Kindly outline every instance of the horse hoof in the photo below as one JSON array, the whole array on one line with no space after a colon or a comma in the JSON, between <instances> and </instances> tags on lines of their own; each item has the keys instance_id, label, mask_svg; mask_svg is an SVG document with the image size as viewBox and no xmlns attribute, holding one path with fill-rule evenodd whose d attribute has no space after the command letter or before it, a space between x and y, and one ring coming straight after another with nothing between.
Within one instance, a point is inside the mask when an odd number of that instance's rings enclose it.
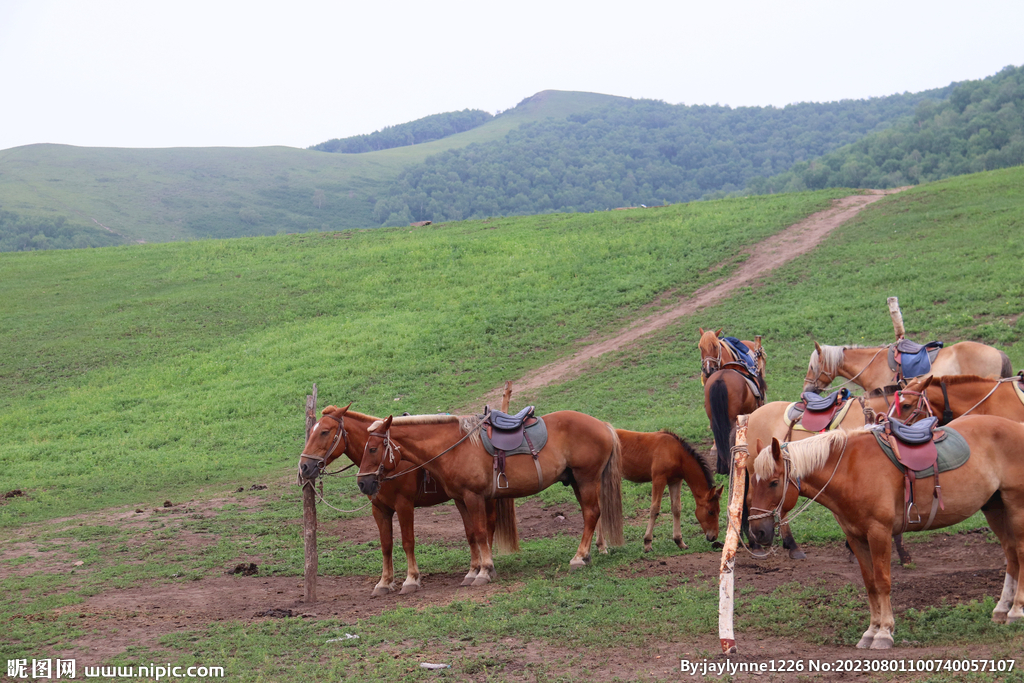
<instances>
[{"instance_id":1,"label":"horse hoof","mask_svg":"<svg viewBox=\"0 0 1024 683\"><path fill-rule=\"evenodd\" d=\"M855 648L862 649L869 649L871 646L874 639L873 636L864 635L857 644Z\"/></svg>"},{"instance_id":2,"label":"horse hoof","mask_svg":"<svg viewBox=\"0 0 1024 683\"><path fill-rule=\"evenodd\" d=\"M875 636L870 645L870 649L876 650L893 649L893 641L892 637L882 634L880 634Z\"/></svg>"},{"instance_id":3,"label":"horse hoof","mask_svg":"<svg viewBox=\"0 0 1024 683\"><path fill-rule=\"evenodd\" d=\"M1012 613L1008 613L1006 619L1005 624L1011 624L1020 621L1024 616L1024 615L1020 614L1014 615Z\"/></svg>"},{"instance_id":4,"label":"horse hoof","mask_svg":"<svg viewBox=\"0 0 1024 683\"><path fill-rule=\"evenodd\" d=\"M461 586L465 587L466 586L471 586L474 582L477 577L474 575L472 576L466 576L461 583Z\"/></svg>"},{"instance_id":5,"label":"horse hoof","mask_svg":"<svg viewBox=\"0 0 1024 683\"><path fill-rule=\"evenodd\" d=\"M380 597L388 595L391 591L388 586L381 586L379 585L374 587L371 597Z\"/></svg>"},{"instance_id":6,"label":"horse hoof","mask_svg":"<svg viewBox=\"0 0 1024 683\"><path fill-rule=\"evenodd\" d=\"M599 549L599 553L603 555L609 555L610 551L608 547L603 547Z\"/></svg>"},{"instance_id":7,"label":"horse hoof","mask_svg":"<svg viewBox=\"0 0 1024 683\"><path fill-rule=\"evenodd\" d=\"M570 561L570 570L574 570L582 568L587 566L590 562L589 556L582 559L575 558Z\"/></svg>"},{"instance_id":8,"label":"horse hoof","mask_svg":"<svg viewBox=\"0 0 1024 683\"><path fill-rule=\"evenodd\" d=\"M1008 621L1008 611L994 611L992 615L992 622L1000 624L1006 624Z\"/></svg>"},{"instance_id":9,"label":"horse hoof","mask_svg":"<svg viewBox=\"0 0 1024 683\"><path fill-rule=\"evenodd\" d=\"M420 588L420 584L416 583L408 583L403 585L399 595L406 595L411 594L417 592Z\"/></svg>"},{"instance_id":10,"label":"horse hoof","mask_svg":"<svg viewBox=\"0 0 1024 683\"><path fill-rule=\"evenodd\" d=\"M643 552L647 553L652 551L652 543L648 542L645 541L644 545Z\"/></svg>"},{"instance_id":11,"label":"horse hoof","mask_svg":"<svg viewBox=\"0 0 1024 683\"><path fill-rule=\"evenodd\" d=\"M684 550L688 549L688 547L686 543L681 539L683 538L679 538L677 539L673 539L679 549Z\"/></svg>"},{"instance_id":12,"label":"horse hoof","mask_svg":"<svg viewBox=\"0 0 1024 683\"><path fill-rule=\"evenodd\" d=\"M476 587L485 585L490 583L491 579L486 573L482 573L472 582L471 586Z\"/></svg>"},{"instance_id":13,"label":"horse hoof","mask_svg":"<svg viewBox=\"0 0 1024 683\"><path fill-rule=\"evenodd\" d=\"M794 549L789 551L789 555L791 559L796 560L801 560L806 559L806 555L803 551L798 549Z\"/></svg>"}]
</instances>

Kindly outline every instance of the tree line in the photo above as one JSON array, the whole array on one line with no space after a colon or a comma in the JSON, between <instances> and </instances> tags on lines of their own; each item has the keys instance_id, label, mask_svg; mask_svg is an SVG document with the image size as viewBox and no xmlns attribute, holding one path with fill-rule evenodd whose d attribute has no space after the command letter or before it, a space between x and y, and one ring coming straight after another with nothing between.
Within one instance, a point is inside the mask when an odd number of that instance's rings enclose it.
<instances>
[{"instance_id":1,"label":"tree line","mask_svg":"<svg viewBox=\"0 0 1024 683\"><path fill-rule=\"evenodd\" d=\"M490 113L480 110L465 109L461 111L436 114L407 123L386 127L373 133L326 141L309 147L310 150L337 153L362 153L418 144L446 137L478 127L494 117Z\"/></svg>"},{"instance_id":2,"label":"tree line","mask_svg":"<svg viewBox=\"0 0 1024 683\"><path fill-rule=\"evenodd\" d=\"M5 210L0 210L0 252L82 248L109 246L125 243L120 237L89 226L73 224L64 217L46 218L26 216Z\"/></svg>"}]
</instances>

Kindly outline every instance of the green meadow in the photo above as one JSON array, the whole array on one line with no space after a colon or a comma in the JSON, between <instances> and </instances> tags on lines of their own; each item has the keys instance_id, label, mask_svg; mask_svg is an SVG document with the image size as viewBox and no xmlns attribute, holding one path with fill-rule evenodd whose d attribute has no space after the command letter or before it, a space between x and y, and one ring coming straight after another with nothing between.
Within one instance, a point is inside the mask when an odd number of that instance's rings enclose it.
<instances>
[{"instance_id":1,"label":"green meadow","mask_svg":"<svg viewBox=\"0 0 1024 683\"><path fill-rule=\"evenodd\" d=\"M370 414L447 411L462 405L663 305L664 291L682 296L728 275L750 247L846 193L832 191L679 205L647 210L473 221L433 226L0 255L0 434L0 491L23 490L0 505L0 549L27 542L35 553L2 560L13 573L0 582L0 617L11 625L1 653L9 658L60 651L91 634L78 606L100 592L167 582L187 584L220 575L241 556L259 556L261 574L300 577L303 568L298 489L290 484L302 439L304 397L316 381L322 403L348 404ZM514 408L528 400L542 411L578 409L632 430L673 429L703 448L710 443L699 380L697 326L719 328L743 338L764 334L771 400L797 396L813 342L881 344L893 338L884 298L899 296L909 335L918 341L971 339L996 344L1023 368L1024 168L949 179L883 199L834 232L823 245L730 299L591 364L585 374L531 396L513 395ZM417 680L437 676L416 666L443 656L456 676L475 679L590 680L607 647L654 656L644 643L715 633L717 588L714 576L630 577L645 561L676 555L667 513L660 520L652 556L643 556L640 540L651 486L626 484L627 544L582 572L566 573L577 539L564 535L525 543L522 553L497 558L502 593L350 621L300 618L195 624L125 653L116 662L223 663L238 681ZM740 589L736 628L750 643L763 634L852 649L868 619L862 586L836 592L810 580L762 596ZM897 615L898 640L956 649L980 643L995 657L1020 657L1024 628L991 625L992 598ZM183 515L174 522L154 516L148 527L124 527L103 520L103 509L159 506L163 500L226 498L214 514ZM379 545L323 538L320 570L324 575L373 576L379 572ZM419 567L426 573L463 572L470 559L464 545L420 544ZM813 507L793 528L800 543L838 543L842 536L828 511ZM515 668L503 650L540 641L558 660ZM692 553L715 554L699 534L685 488L683 533ZM73 554L85 564L75 575L36 563ZM544 502L576 506L570 491L558 486L540 494ZM186 534L210 539L200 552L186 552L179 542ZM362 499L333 482L335 498L354 507ZM268 491L232 494L256 480L272 484ZM353 631L361 639L318 646ZM976 517L952 532L984 526ZM687 648L691 660L717 654ZM345 517L324 508L322 521ZM895 652L913 658L913 645Z\"/></svg>"}]
</instances>

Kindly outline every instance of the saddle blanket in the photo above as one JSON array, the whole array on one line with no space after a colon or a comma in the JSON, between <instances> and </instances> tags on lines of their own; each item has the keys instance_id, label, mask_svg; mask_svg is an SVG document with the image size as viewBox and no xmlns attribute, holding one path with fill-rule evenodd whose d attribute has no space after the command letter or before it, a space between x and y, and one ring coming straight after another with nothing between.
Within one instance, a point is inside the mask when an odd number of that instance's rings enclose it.
<instances>
[{"instance_id":1,"label":"saddle blanket","mask_svg":"<svg viewBox=\"0 0 1024 683\"><path fill-rule=\"evenodd\" d=\"M524 433L524 437L520 445L513 449L505 451L505 455L510 455L526 453L527 454L532 453L526 440L527 435L538 453L544 448L548 439L548 434L544 420L538 416L535 423L525 428ZM480 430L480 434L485 450L492 456L496 455L495 449L489 436L486 428Z\"/></svg>"},{"instance_id":2,"label":"saddle blanket","mask_svg":"<svg viewBox=\"0 0 1024 683\"><path fill-rule=\"evenodd\" d=\"M968 461L970 454L970 449L965 439L956 430L946 426L935 430L936 433L945 432L946 438L936 443L938 454L937 462L940 473L958 468ZM905 471L905 466L897 460L882 430L872 430L875 438L882 450L901 473ZM933 476L933 467L929 467L916 473L917 479Z\"/></svg>"},{"instance_id":3,"label":"saddle blanket","mask_svg":"<svg viewBox=\"0 0 1024 683\"><path fill-rule=\"evenodd\" d=\"M739 361L743 363L753 375L757 376L757 369L756 362L751 351L742 341L735 337L724 337L720 340L727 344Z\"/></svg>"},{"instance_id":4,"label":"saddle blanket","mask_svg":"<svg viewBox=\"0 0 1024 683\"><path fill-rule=\"evenodd\" d=\"M940 341L934 341L927 344L921 345L909 340L903 339L889 346L888 355L889 368L895 372L899 371L905 379L912 379L929 373L934 360L944 343ZM896 356L898 351L900 356L898 362Z\"/></svg>"}]
</instances>

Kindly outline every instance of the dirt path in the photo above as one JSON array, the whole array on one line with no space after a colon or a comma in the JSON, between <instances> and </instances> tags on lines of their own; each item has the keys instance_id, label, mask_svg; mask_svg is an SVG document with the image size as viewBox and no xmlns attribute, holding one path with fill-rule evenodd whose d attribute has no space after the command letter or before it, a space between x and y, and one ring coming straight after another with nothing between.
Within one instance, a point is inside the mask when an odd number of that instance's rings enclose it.
<instances>
[{"instance_id":1,"label":"dirt path","mask_svg":"<svg viewBox=\"0 0 1024 683\"><path fill-rule=\"evenodd\" d=\"M702 288L669 309L655 315L635 321L610 338L583 347L570 356L532 371L512 383L519 402L531 393L543 387L564 381L580 373L587 362L603 354L624 348L642 337L668 326L679 318L694 313L699 309L719 302L741 287L815 248L831 231L851 219L867 206L886 196L908 188L899 188L890 190L868 190L866 194L849 196L835 201L829 209L816 213L745 251L749 256L731 277L722 282ZM499 405L503 387L490 391L482 401L462 412L471 412L483 404Z\"/></svg>"}]
</instances>

